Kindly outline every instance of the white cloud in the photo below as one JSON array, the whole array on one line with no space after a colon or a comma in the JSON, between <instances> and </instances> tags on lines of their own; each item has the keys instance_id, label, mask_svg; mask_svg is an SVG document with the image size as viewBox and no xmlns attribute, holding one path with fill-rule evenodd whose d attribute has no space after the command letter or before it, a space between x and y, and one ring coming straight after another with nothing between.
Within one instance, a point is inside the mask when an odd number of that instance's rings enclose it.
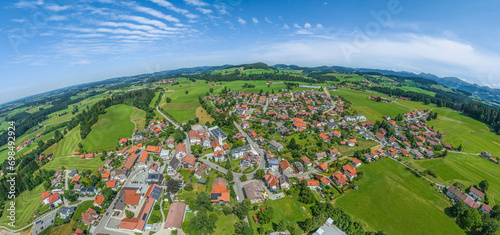
<instances>
[{"instance_id":1,"label":"white cloud","mask_svg":"<svg viewBox=\"0 0 500 235\"><path fill-rule=\"evenodd\" d=\"M195 8L202 13L206 15L211 13L214 12L210 9L203 8L199 7Z\"/></svg>"},{"instance_id":2,"label":"white cloud","mask_svg":"<svg viewBox=\"0 0 500 235\"><path fill-rule=\"evenodd\" d=\"M142 24L146 24L155 26L161 29L168 30L176 30L175 28L169 27L164 23L160 21L156 20L154 20L139 16L124 15L119 18L126 20L134 21Z\"/></svg>"},{"instance_id":3,"label":"white cloud","mask_svg":"<svg viewBox=\"0 0 500 235\"><path fill-rule=\"evenodd\" d=\"M135 30L140 30L145 31L149 33L156 34L170 34L174 33L172 31L160 30L151 26L147 25L138 25L129 23L121 22L101 22L98 24L102 26L115 27L124 27L129 28Z\"/></svg>"},{"instance_id":4,"label":"white cloud","mask_svg":"<svg viewBox=\"0 0 500 235\"><path fill-rule=\"evenodd\" d=\"M271 19L270 21L266 16L264 19L267 23L272 23Z\"/></svg>"},{"instance_id":5,"label":"white cloud","mask_svg":"<svg viewBox=\"0 0 500 235\"><path fill-rule=\"evenodd\" d=\"M314 34L310 31L305 29L300 29L296 31L295 34L306 35Z\"/></svg>"},{"instance_id":6,"label":"white cloud","mask_svg":"<svg viewBox=\"0 0 500 235\"><path fill-rule=\"evenodd\" d=\"M319 22L316 26L317 29L322 29L323 28L322 24L319 24Z\"/></svg>"},{"instance_id":7,"label":"white cloud","mask_svg":"<svg viewBox=\"0 0 500 235\"><path fill-rule=\"evenodd\" d=\"M179 13L191 19L197 18L198 16L189 12L189 11L185 9L179 8L175 6L171 3L167 1L163 0L149 0L160 6L164 7L177 13Z\"/></svg>"},{"instance_id":8,"label":"white cloud","mask_svg":"<svg viewBox=\"0 0 500 235\"><path fill-rule=\"evenodd\" d=\"M224 15L228 15L229 13L226 9L224 5L214 5L214 7L218 10L220 14Z\"/></svg>"},{"instance_id":9,"label":"white cloud","mask_svg":"<svg viewBox=\"0 0 500 235\"><path fill-rule=\"evenodd\" d=\"M21 0L13 5L15 6L13 7L20 8L36 8L36 7L44 4L44 2L43 0L31 1Z\"/></svg>"},{"instance_id":10,"label":"white cloud","mask_svg":"<svg viewBox=\"0 0 500 235\"><path fill-rule=\"evenodd\" d=\"M439 76L449 76L466 77L470 80L482 81L483 83L500 85L498 64L500 64L500 55L483 52L479 51L471 45L450 39L411 34L398 34L370 40L363 44L356 43L349 37L342 38L299 40L294 40L286 42L266 45L259 48L248 58L265 58L271 63L300 64L304 66L331 65L398 70L403 70L418 73L422 72L433 73Z\"/></svg>"},{"instance_id":11,"label":"white cloud","mask_svg":"<svg viewBox=\"0 0 500 235\"><path fill-rule=\"evenodd\" d=\"M285 29L289 29L290 27L286 24L284 24L283 27Z\"/></svg>"},{"instance_id":12,"label":"white cloud","mask_svg":"<svg viewBox=\"0 0 500 235\"><path fill-rule=\"evenodd\" d=\"M71 6L69 5L61 5L51 4L46 6L47 9L53 11L63 11L71 8Z\"/></svg>"},{"instance_id":13,"label":"white cloud","mask_svg":"<svg viewBox=\"0 0 500 235\"><path fill-rule=\"evenodd\" d=\"M22 23L25 22L25 19L13 19L10 21L18 23Z\"/></svg>"},{"instance_id":14,"label":"white cloud","mask_svg":"<svg viewBox=\"0 0 500 235\"><path fill-rule=\"evenodd\" d=\"M259 20L257 18L253 17L252 18L253 23L257 24L258 22L259 24Z\"/></svg>"},{"instance_id":15,"label":"white cloud","mask_svg":"<svg viewBox=\"0 0 500 235\"><path fill-rule=\"evenodd\" d=\"M299 28L300 30L301 26L300 26L296 23L294 24L293 25L294 28Z\"/></svg>"},{"instance_id":16,"label":"white cloud","mask_svg":"<svg viewBox=\"0 0 500 235\"><path fill-rule=\"evenodd\" d=\"M304 28L311 28L311 24L309 23L305 23Z\"/></svg>"},{"instance_id":17,"label":"white cloud","mask_svg":"<svg viewBox=\"0 0 500 235\"><path fill-rule=\"evenodd\" d=\"M67 19L67 16L63 15L53 15L51 16L46 20L51 21L63 21Z\"/></svg>"},{"instance_id":18,"label":"white cloud","mask_svg":"<svg viewBox=\"0 0 500 235\"><path fill-rule=\"evenodd\" d=\"M237 21L241 24L244 25L246 24L246 21L240 17L239 16Z\"/></svg>"},{"instance_id":19,"label":"white cloud","mask_svg":"<svg viewBox=\"0 0 500 235\"><path fill-rule=\"evenodd\" d=\"M207 6L210 5L200 0L184 0L187 4L195 6Z\"/></svg>"},{"instance_id":20,"label":"white cloud","mask_svg":"<svg viewBox=\"0 0 500 235\"><path fill-rule=\"evenodd\" d=\"M150 8L144 7L139 5L134 2L130 2L132 3L123 3L126 5L130 7L139 12L145 13L164 20L172 22L180 22L179 19L176 18L170 15L166 15L163 13L157 10Z\"/></svg>"}]
</instances>

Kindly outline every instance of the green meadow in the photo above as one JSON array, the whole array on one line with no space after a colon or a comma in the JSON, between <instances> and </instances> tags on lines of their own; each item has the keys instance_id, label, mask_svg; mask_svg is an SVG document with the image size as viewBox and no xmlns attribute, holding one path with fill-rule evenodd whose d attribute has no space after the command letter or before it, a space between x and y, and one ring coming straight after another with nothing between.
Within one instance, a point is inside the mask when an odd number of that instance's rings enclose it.
<instances>
[{"instance_id":1,"label":"green meadow","mask_svg":"<svg viewBox=\"0 0 500 235\"><path fill-rule=\"evenodd\" d=\"M359 189L351 191L336 200L335 205L343 209L348 213L374 231L383 230L389 234L466 234L453 220L445 214L444 209L451 206L446 197L438 192L426 181L414 175L403 166L393 160L385 159L368 165L363 165L358 169L364 172L364 178L357 182Z\"/></svg>"},{"instance_id":2,"label":"green meadow","mask_svg":"<svg viewBox=\"0 0 500 235\"><path fill-rule=\"evenodd\" d=\"M118 140L121 138L129 138L133 133L135 126L131 119L131 117L135 111L133 107L122 104L121 104L108 107L105 114L99 116L98 122L92 126L92 129L88 136L82 141L83 149L89 152L95 152L113 149L117 146Z\"/></svg>"},{"instance_id":3,"label":"green meadow","mask_svg":"<svg viewBox=\"0 0 500 235\"><path fill-rule=\"evenodd\" d=\"M441 183L449 186L455 182L459 182L466 187L476 185L483 180L488 180L489 184L488 196L489 196L490 205L496 204L500 204L500 165L494 163L475 155L453 153L449 153L446 158L434 159L430 159L415 161L413 165L417 164L423 168L434 170L438 177L436 180Z\"/></svg>"},{"instance_id":4,"label":"green meadow","mask_svg":"<svg viewBox=\"0 0 500 235\"><path fill-rule=\"evenodd\" d=\"M433 126L436 131L447 134L447 135L442 138L443 142L449 143L456 147L457 147L461 144L465 147L464 152L473 153L479 153L485 151L491 152L495 157L499 157L500 149L500 136L493 133L487 125L483 123L466 116L465 116L458 112L447 108L437 108L432 110L438 113L438 119L427 122L429 126Z\"/></svg>"}]
</instances>

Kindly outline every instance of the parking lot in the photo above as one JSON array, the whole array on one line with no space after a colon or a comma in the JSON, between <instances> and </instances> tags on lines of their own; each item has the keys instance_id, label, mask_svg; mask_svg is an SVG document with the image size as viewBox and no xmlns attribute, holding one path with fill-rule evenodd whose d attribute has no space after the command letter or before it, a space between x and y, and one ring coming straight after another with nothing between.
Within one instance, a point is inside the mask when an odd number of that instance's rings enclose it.
<instances>
[{"instance_id":1,"label":"parking lot","mask_svg":"<svg viewBox=\"0 0 500 235\"><path fill-rule=\"evenodd\" d=\"M43 216L40 220L36 221L33 227L32 233L33 235L38 234L49 226L53 224L55 216L58 210L55 210Z\"/></svg>"}]
</instances>

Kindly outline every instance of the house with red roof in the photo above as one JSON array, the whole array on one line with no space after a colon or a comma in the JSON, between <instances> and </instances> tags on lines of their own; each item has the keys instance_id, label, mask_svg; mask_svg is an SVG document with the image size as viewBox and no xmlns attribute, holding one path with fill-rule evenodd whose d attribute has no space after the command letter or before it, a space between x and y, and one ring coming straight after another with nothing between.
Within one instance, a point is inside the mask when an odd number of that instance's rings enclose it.
<instances>
[{"instance_id":1,"label":"house with red roof","mask_svg":"<svg viewBox=\"0 0 500 235\"><path fill-rule=\"evenodd\" d=\"M50 195L48 199L49 202L48 203L50 207L56 207L61 204L63 203L62 198L59 194L60 193L55 193L51 195Z\"/></svg>"},{"instance_id":2,"label":"house with red roof","mask_svg":"<svg viewBox=\"0 0 500 235\"><path fill-rule=\"evenodd\" d=\"M313 163L312 162L308 157L304 156L301 158L301 159L306 167L308 168L312 167Z\"/></svg>"},{"instance_id":3,"label":"house with red roof","mask_svg":"<svg viewBox=\"0 0 500 235\"><path fill-rule=\"evenodd\" d=\"M125 145L127 144L128 140L125 138L123 138L119 140L119 144L120 146Z\"/></svg>"},{"instance_id":4,"label":"house with red roof","mask_svg":"<svg viewBox=\"0 0 500 235\"><path fill-rule=\"evenodd\" d=\"M320 186L320 182L317 180L306 180L302 178L299 179L299 183L300 183L305 180L307 187L308 187L312 190L313 190L319 187Z\"/></svg>"},{"instance_id":5,"label":"house with red roof","mask_svg":"<svg viewBox=\"0 0 500 235\"><path fill-rule=\"evenodd\" d=\"M46 192L42 193L41 197L43 205L44 204L48 204L49 202L49 196L51 195L49 191L44 191Z\"/></svg>"},{"instance_id":6,"label":"house with red roof","mask_svg":"<svg viewBox=\"0 0 500 235\"><path fill-rule=\"evenodd\" d=\"M95 206L101 207L105 199L104 196L101 195L97 195L93 203L94 207Z\"/></svg>"},{"instance_id":7,"label":"house with red roof","mask_svg":"<svg viewBox=\"0 0 500 235\"><path fill-rule=\"evenodd\" d=\"M118 180L109 180L108 182L107 180L106 187L106 188L110 188L115 191L117 190L119 185Z\"/></svg>"},{"instance_id":8,"label":"house with red roof","mask_svg":"<svg viewBox=\"0 0 500 235\"><path fill-rule=\"evenodd\" d=\"M328 168L326 164L324 163L319 163L317 166L318 170L322 171L323 172L327 172L328 170Z\"/></svg>"},{"instance_id":9,"label":"house with red roof","mask_svg":"<svg viewBox=\"0 0 500 235\"><path fill-rule=\"evenodd\" d=\"M76 175L73 179L71 183L78 183L80 181L81 177L80 175Z\"/></svg>"},{"instance_id":10,"label":"house with red roof","mask_svg":"<svg viewBox=\"0 0 500 235\"><path fill-rule=\"evenodd\" d=\"M347 143L347 144L349 147L353 147L356 146L357 142L357 140L355 139L349 139Z\"/></svg>"},{"instance_id":11,"label":"house with red roof","mask_svg":"<svg viewBox=\"0 0 500 235\"><path fill-rule=\"evenodd\" d=\"M278 177L275 176L269 173L264 176L264 180L266 185L269 189L272 192L276 193L278 191L279 187L279 182Z\"/></svg>"},{"instance_id":12,"label":"house with red roof","mask_svg":"<svg viewBox=\"0 0 500 235\"><path fill-rule=\"evenodd\" d=\"M230 199L230 192L226 187L228 182L224 179L219 177L214 180L212 188L210 195L211 195L211 202L216 203L229 203Z\"/></svg>"},{"instance_id":13,"label":"house with red roof","mask_svg":"<svg viewBox=\"0 0 500 235\"><path fill-rule=\"evenodd\" d=\"M127 160L124 165L123 168L130 170L131 170L136 161L138 156L135 154L130 155L127 159Z\"/></svg>"},{"instance_id":14,"label":"house with red roof","mask_svg":"<svg viewBox=\"0 0 500 235\"><path fill-rule=\"evenodd\" d=\"M290 164L285 158L283 161L279 163L280 169L281 174L286 175L292 174L293 173L293 169Z\"/></svg>"},{"instance_id":15,"label":"house with red roof","mask_svg":"<svg viewBox=\"0 0 500 235\"><path fill-rule=\"evenodd\" d=\"M110 178L110 173L108 172L104 172L106 173L103 173L101 177L102 181L108 181Z\"/></svg>"},{"instance_id":16,"label":"house with red roof","mask_svg":"<svg viewBox=\"0 0 500 235\"><path fill-rule=\"evenodd\" d=\"M138 165L139 166L147 166L148 158L149 160L148 151L143 151L139 160Z\"/></svg>"},{"instance_id":17,"label":"house with red roof","mask_svg":"<svg viewBox=\"0 0 500 235\"><path fill-rule=\"evenodd\" d=\"M84 212L82 212L82 214L81 218L82 222L86 225L93 225L98 217L99 217L99 215L96 211L91 208L89 208Z\"/></svg>"},{"instance_id":18,"label":"house with red roof","mask_svg":"<svg viewBox=\"0 0 500 235\"><path fill-rule=\"evenodd\" d=\"M148 168L148 173L154 173L158 172L159 168L159 166L156 162L152 162L154 163L151 163L149 169Z\"/></svg>"},{"instance_id":19,"label":"house with red roof","mask_svg":"<svg viewBox=\"0 0 500 235\"><path fill-rule=\"evenodd\" d=\"M193 155L189 154L188 154L184 156L181 161L181 165L185 168L190 168L194 167L196 159Z\"/></svg>"},{"instance_id":20,"label":"house with red roof","mask_svg":"<svg viewBox=\"0 0 500 235\"><path fill-rule=\"evenodd\" d=\"M160 154L162 147L160 146L147 146L146 151L152 154Z\"/></svg>"},{"instance_id":21,"label":"house with red roof","mask_svg":"<svg viewBox=\"0 0 500 235\"><path fill-rule=\"evenodd\" d=\"M346 183L347 185L348 180L346 175L341 173L339 170L332 175L332 179L334 183L340 187L343 187Z\"/></svg>"},{"instance_id":22,"label":"house with red roof","mask_svg":"<svg viewBox=\"0 0 500 235\"><path fill-rule=\"evenodd\" d=\"M175 148L174 152L175 150L174 156L180 159L181 158L185 156L187 154L186 145L182 143L179 143Z\"/></svg>"},{"instance_id":23,"label":"house with red roof","mask_svg":"<svg viewBox=\"0 0 500 235\"><path fill-rule=\"evenodd\" d=\"M351 180L357 176L357 172L355 168L347 164L348 165L345 165L342 169L343 173L347 176L348 179Z\"/></svg>"},{"instance_id":24,"label":"house with red roof","mask_svg":"<svg viewBox=\"0 0 500 235\"><path fill-rule=\"evenodd\" d=\"M362 163L361 162L358 158L353 158L351 162L354 166L354 167L358 167L361 166Z\"/></svg>"}]
</instances>

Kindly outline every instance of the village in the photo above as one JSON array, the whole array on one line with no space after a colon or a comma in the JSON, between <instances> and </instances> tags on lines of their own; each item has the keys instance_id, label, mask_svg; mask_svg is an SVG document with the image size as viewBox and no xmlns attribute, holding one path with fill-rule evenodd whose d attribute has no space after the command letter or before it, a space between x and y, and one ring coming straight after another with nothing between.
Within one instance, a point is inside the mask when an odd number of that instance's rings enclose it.
<instances>
[{"instance_id":1,"label":"village","mask_svg":"<svg viewBox=\"0 0 500 235\"><path fill-rule=\"evenodd\" d=\"M105 164L97 170L97 175L70 169L55 172L51 185L52 190L42 193L42 203L58 210L56 217L60 219L70 218L71 213L81 213L79 221L81 225L73 234L129 234L149 232L182 232L182 224L195 198L187 195L198 185L210 189L208 201L218 207L226 204L235 205L247 199L254 205L269 200L279 200L302 184L312 191L319 200L328 201L357 189L356 179L363 176L363 172L356 169L363 164L369 164L383 158L390 158L398 161L405 158L424 159L446 156L448 151L461 151L440 139L447 134L436 132L425 122L435 114L430 110L416 110L391 117L384 116L383 121L371 122L363 115L352 110L349 102L336 95L331 96L326 87L324 90L302 90L290 91L283 89L278 93L250 93L231 91L224 95L210 95L203 97L203 101L215 107L216 113L227 113L235 118L232 125L222 127L201 125L179 125L167 118L151 121L145 130L135 130L134 135L117 141L117 150L104 153L74 153L75 157L85 160L100 157L105 160ZM486 193L471 186L468 194L452 185L441 187L453 202L461 202L484 213L490 213L491 209L483 202ZM85 211L76 211L78 204L71 204L67 191L81 202L92 201ZM182 130L181 138L175 138L173 133L165 134L168 128ZM376 102L389 102L387 98L372 96L366 98ZM33 234L43 230L44 226L37 222ZM490 153L485 152L481 156L497 163ZM322 229L337 228L330 222L326 221ZM157 145L147 145L142 143L156 139ZM260 223L257 214L252 217L255 223ZM39 156L41 161L51 156ZM167 201L170 207L163 207Z\"/></svg>"}]
</instances>

